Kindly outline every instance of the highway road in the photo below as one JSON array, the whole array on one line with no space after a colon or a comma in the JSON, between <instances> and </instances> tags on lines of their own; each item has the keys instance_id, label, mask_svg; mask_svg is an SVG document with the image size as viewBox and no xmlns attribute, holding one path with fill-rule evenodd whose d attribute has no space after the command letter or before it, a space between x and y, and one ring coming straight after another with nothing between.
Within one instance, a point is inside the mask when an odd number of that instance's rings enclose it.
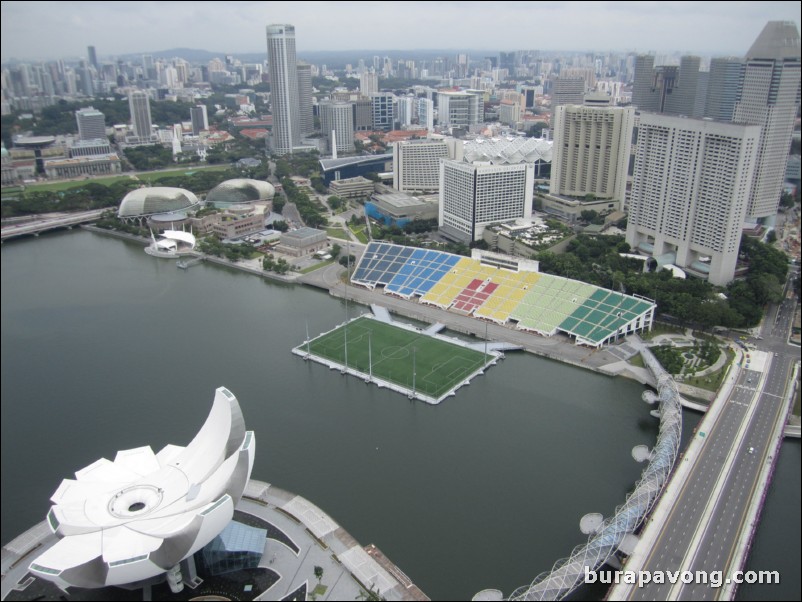
<instances>
[{"instance_id":1,"label":"highway road","mask_svg":"<svg viewBox=\"0 0 802 602\"><path fill-rule=\"evenodd\" d=\"M0 234L0 239L5 240L18 236L31 235L48 230L63 227L70 227L82 223L97 220L103 212L109 208L101 209L70 213L56 214L49 214L37 217L31 220L23 222L17 222L3 227Z\"/></svg>"},{"instance_id":2,"label":"highway road","mask_svg":"<svg viewBox=\"0 0 802 602\"><path fill-rule=\"evenodd\" d=\"M640 571L720 571L724 578L741 568L743 557L742 532L754 532L756 525L749 524L748 511L759 485L759 476L762 468L773 461L774 447L772 435L778 422L785 422L787 408L784 399L794 366L799 357L799 349L787 344L796 301L793 297L771 309L758 337L750 341L759 349L750 352L751 362L741 370L736 384L708 433L701 429L694 436L705 440L697 458L684 458L685 462L695 462L657 539ZM681 582L649 585L629 591L629 600L711 600L723 595L724 588L700 583L686 584Z\"/></svg>"}]
</instances>

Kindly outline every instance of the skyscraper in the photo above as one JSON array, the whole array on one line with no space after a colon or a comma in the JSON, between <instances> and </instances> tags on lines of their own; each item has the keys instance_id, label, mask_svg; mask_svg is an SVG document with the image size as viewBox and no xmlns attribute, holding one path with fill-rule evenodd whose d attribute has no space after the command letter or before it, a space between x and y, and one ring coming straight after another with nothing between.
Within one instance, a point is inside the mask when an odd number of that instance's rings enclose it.
<instances>
[{"instance_id":1,"label":"skyscraper","mask_svg":"<svg viewBox=\"0 0 802 602\"><path fill-rule=\"evenodd\" d=\"M86 140L105 139L105 117L103 113L91 107L81 109L75 112L79 135L80 140Z\"/></svg>"},{"instance_id":2,"label":"skyscraper","mask_svg":"<svg viewBox=\"0 0 802 602\"><path fill-rule=\"evenodd\" d=\"M148 93L138 90L130 92L129 99L129 107L134 135L141 141L146 141L150 140L152 132L152 123L149 98Z\"/></svg>"},{"instance_id":3,"label":"skyscraper","mask_svg":"<svg viewBox=\"0 0 802 602\"><path fill-rule=\"evenodd\" d=\"M738 98L735 105L733 119L735 123L756 124L762 126L754 181L746 215L753 219L770 217L776 215L782 190L788 153L795 120L800 104L800 37L794 22L772 21L766 25L748 52L740 82Z\"/></svg>"},{"instance_id":4,"label":"skyscraper","mask_svg":"<svg viewBox=\"0 0 802 602\"><path fill-rule=\"evenodd\" d=\"M652 93L652 87L654 64L654 55L637 55L635 58L633 82L632 104L643 111L657 111L657 104Z\"/></svg>"},{"instance_id":5,"label":"skyscraper","mask_svg":"<svg viewBox=\"0 0 802 602\"><path fill-rule=\"evenodd\" d=\"M586 87L585 78L581 76L560 76L555 80L551 103L552 107L568 104L582 105Z\"/></svg>"},{"instance_id":6,"label":"skyscraper","mask_svg":"<svg viewBox=\"0 0 802 602\"><path fill-rule=\"evenodd\" d=\"M197 105L190 108L190 117L192 125L192 129L193 135L199 135L200 132L204 130L208 130L208 116L207 107L204 105Z\"/></svg>"},{"instance_id":7,"label":"skyscraper","mask_svg":"<svg viewBox=\"0 0 802 602\"><path fill-rule=\"evenodd\" d=\"M665 105L663 109L666 113L680 115L691 116L693 115L698 83L700 66L700 57L696 56L683 56L680 60L680 64L678 74L678 79L672 92L666 99Z\"/></svg>"},{"instance_id":8,"label":"skyscraper","mask_svg":"<svg viewBox=\"0 0 802 602\"><path fill-rule=\"evenodd\" d=\"M631 246L651 255L661 264L674 264L717 285L727 284L734 277L743 223L751 188L760 133L760 126L735 124L648 113L643 113L640 117L626 239Z\"/></svg>"},{"instance_id":9,"label":"skyscraper","mask_svg":"<svg viewBox=\"0 0 802 602\"><path fill-rule=\"evenodd\" d=\"M294 25L282 24L267 25L267 49L270 77L273 123L270 141L272 151L277 154L291 154L300 144L300 118L295 37Z\"/></svg>"},{"instance_id":10,"label":"skyscraper","mask_svg":"<svg viewBox=\"0 0 802 602\"><path fill-rule=\"evenodd\" d=\"M632 103L640 110L690 116L694 115L699 78L700 58L696 56L683 56L679 66L671 65L663 65L653 68L655 57L648 55L638 55L635 62Z\"/></svg>"},{"instance_id":11,"label":"skyscraper","mask_svg":"<svg viewBox=\"0 0 802 602\"><path fill-rule=\"evenodd\" d=\"M734 110L738 95L740 77L743 64L742 59L728 57L722 58L713 58L710 63L710 71L704 113L705 117L726 121L732 121Z\"/></svg>"},{"instance_id":12,"label":"skyscraper","mask_svg":"<svg viewBox=\"0 0 802 602\"><path fill-rule=\"evenodd\" d=\"M97 70L98 68L98 64L97 59L96 50L94 46L88 46L87 49L89 63Z\"/></svg>"},{"instance_id":13,"label":"skyscraper","mask_svg":"<svg viewBox=\"0 0 802 602\"><path fill-rule=\"evenodd\" d=\"M480 123L481 119L480 111L481 101L478 95L467 92L460 92L442 91L437 93L439 123L441 126L466 127Z\"/></svg>"},{"instance_id":14,"label":"skyscraper","mask_svg":"<svg viewBox=\"0 0 802 602\"><path fill-rule=\"evenodd\" d=\"M320 103L319 107L322 132L327 141L327 148L333 155L335 148L332 144L336 144L336 152L354 152L354 133L353 116L353 109L351 104L346 102L333 102L327 101ZM331 132L335 133L333 138Z\"/></svg>"},{"instance_id":15,"label":"skyscraper","mask_svg":"<svg viewBox=\"0 0 802 602\"><path fill-rule=\"evenodd\" d=\"M399 191L411 193L420 193L431 192L439 190L440 171L440 159L450 159L448 144L442 140L413 140L393 143L393 187Z\"/></svg>"},{"instance_id":16,"label":"skyscraper","mask_svg":"<svg viewBox=\"0 0 802 602\"><path fill-rule=\"evenodd\" d=\"M447 237L465 244L481 239L485 226L493 223L531 217L534 182L534 165L530 163L497 165L486 162L471 163L455 160L440 159L439 215L438 224L441 233Z\"/></svg>"},{"instance_id":17,"label":"skyscraper","mask_svg":"<svg viewBox=\"0 0 802 602\"><path fill-rule=\"evenodd\" d=\"M360 94L363 96L368 97L379 92L378 81L378 75L374 72L368 72L366 71L360 74Z\"/></svg>"},{"instance_id":18,"label":"skyscraper","mask_svg":"<svg viewBox=\"0 0 802 602\"><path fill-rule=\"evenodd\" d=\"M395 121L394 118L394 95L391 93L378 93L371 96L372 108L372 126L374 130L389 131L393 129Z\"/></svg>"},{"instance_id":19,"label":"skyscraper","mask_svg":"<svg viewBox=\"0 0 802 602\"><path fill-rule=\"evenodd\" d=\"M432 100L424 98L420 98L418 101L418 120L420 125L425 127L429 133L434 131L433 119L434 109L434 105Z\"/></svg>"},{"instance_id":20,"label":"skyscraper","mask_svg":"<svg viewBox=\"0 0 802 602\"><path fill-rule=\"evenodd\" d=\"M554 114L553 131L554 141L550 190L550 194L582 197L591 194L600 199L609 199L617 201L621 210L624 203L635 111L633 107L591 107L572 105L563 105L556 108Z\"/></svg>"},{"instance_id":21,"label":"skyscraper","mask_svg":"<svg viewBox=\"0 0 802 602\"><path fill-rule=\"evenodd\" d=\"M305 63L301 63L297 65L298 90L300 131L300 135L305 136L314 133L313 96L311 65Z\"/></svg>"}]
</instances>

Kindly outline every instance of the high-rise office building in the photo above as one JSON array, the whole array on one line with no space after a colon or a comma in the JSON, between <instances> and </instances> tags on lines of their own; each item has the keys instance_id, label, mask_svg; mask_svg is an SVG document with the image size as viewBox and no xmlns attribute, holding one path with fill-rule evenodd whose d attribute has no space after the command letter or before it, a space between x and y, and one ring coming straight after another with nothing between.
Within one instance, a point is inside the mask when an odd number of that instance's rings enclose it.
<instances>
[{"instance_id":1,"label":"high-rise office building","mask_svg":"<svg viewBox=\"0 0 802 602\"><path fill-rule=\"evenodd\" d=\"M87 47L87 51L89 64L93 66L98 71L98 65L96 51L95 47L91 45Z\"/></svg>"},{"instance_id":2,"label":"high-rise office building","mask_svg":"<svg viewBox=\"0 0 802 602\"><path fill-rule=\"evenodd\" d=\"M335 142L337 153L354 151L354 142L353 109L350 103L344 102L338 102L324 101L319 104L321 130L327 142L327 150L333 154L335 149L331 143Z\"/></svg>"},{"instance_id":3,"label":"high-rise office building","mask_svg":"<svg viewBox=\"0 0 802 602\"><path fill-rule=\"evenodd\" d=\"M534 109L536 105L537 91L536 87L532 86L521 86L521 92L524 97L524 108L529 110Z\"/></svg>"},{"instance_id":4,"label":"high-rise office building","mask_svg":"<svg viewBox=\"0 0 802 602\"><path fill-rule=\"evenodd\" d=\"M306 136L314 133L313 96L311 65L304 63L299 63L297 67L300 132L300 136Z\"/></svg>"},{"instance_id":5,"label":"high-rise office building","mask_svg":"<svg viewBox=\"0 0 802 602\"><path fill-rule=\"evenodd\" d=\"M394 95L391 93L379 93L371 96L372 108L372 126L374 130L388 131L393 129L395 121L394 118Z\"/></svg>"},{"instance_id":6,"label":"high-rise office building","mask_svg":"<svg viewBox=\"0 0 802 602\"><path fill-rule=\"evenodd\" d=\"M277 154L289 154L300 145L300 120L297 65L294 26L286 24L267 25L267 49L270 77L273 124L270 139L271 151Z\"/></svg>"},{"instance_id":7,"label":"high-rise office building","mask_svg":"<svg viewBox=\"0 0 802 602\"><path fill-rule=\"evenodd\" d=\"M665 95L664 106L660 109L669 114L692 116L694 112L699 78L700 62L699 56L683 56L680 60L680 65L677 74L677 79L671 91Z\"/></svg>"},{"instance_id":8,"label":"high-rise office building","mask_svg":"<svg viewBox=\"0 0 802 602\"><path fill-rule=\"evenodd\" d=\"M440 126L461 127L466 127L479 124L483 116L480 112L480 107L483 107L482 99L478 94L467 92L442 91L437 93L438 109L438 117Z\"/></svg>"},{"instance_id":9,"label":"high-rise office building","mask_svg":"<svg viewBox=\"0 0 802 602\"><path fill-rule=\"evenodd\" d=\"M704 112L704 116L723 121L732 121L735 104L737 100L743 61L742 59L730 57L713 58L710 63L709 77Z\"/></svg>"},{"instance_id":10,"label":"high-rise office building","mask_svg":"<svg viewBox=\"0 0 802 602\"><path fill-rule=\"evenodd\" d=\"M378 81L378 75L372 71L365 71L360 74L360 94L363 96L368 97L379 92Z\"/></svg>"},{"instance_id":11,"label":"high-rise office building","mask_svg":"<svg viewBox=\"0 0 802 602\"><path fill-rule=\"evenodd\" d=\"M643 111L657 111L656 99L652 92L652 86L655 56L651 55L639 55L635 56L634 69L632 99L632 104L637 108Z\"/></svg>"},{"instance_id":12,"label":"high-rise office building","mask_svg":"<svg viewBox=\"0 0 802 602\"><path fill-rule=\"evenodd\" d=\"M570 104L581 105L583 102L586 85L585 78L581 76L561 76L555 79L551 104L553 108L560 105Z\"/></svg>"},{"instance_id":13,"label":"high-rise office building","mask_svg":"<svg viewBox=\"0 0 802 602\"><path fill-rule=\"evenodd\" d=\"M196 105L190 108L190 116L192 127L192 131L195 136L199 135L201 131L207 130L209 129L207 108L205 105Z\"/></svg>"},{"instance_id":14,"label":"high-rise office building","mask_svg":"<svg viewBox=\"0 0 802 602\"><path fill-rule=\"evenodd\" d=\"M418 123L422 126L426 128L428 132L434 132L434 104L432 100L425 98L420 98L417 100L418 106L417 108L418 112Z\"/></svg>"},{"instance_id":15,"label":"high-rise office building","mask_svg":"<svg viewBox=\"0 0 802 602\"><path fill-rule=\"evenodd\" d=\"M699 79L700 58L696 56L683 56L680 61L680 65L662 65L654 68L654 57L650 55L640 55L635 58L632 104L642 111L657 112L690 116L695 113Z\"/></svg>"},{"instance_id":16,"label":"high-rise office building","mask_svg":"<svg viewBox=\"0 0 802 602\"><path fill-rule=\"evenodd\" d=\"M800 37L794 22L773 21L767 24L747 53L732 119L736 123L756 124L762 126L755 177L746 215L751 219L764 218L776 215L782 190L788 154L796 116L800 105Z\"/></svg>"},{"instance_id":17,"label":"high-rise office building","mask_svg":"<svg viewBox=\"0 0 802 602\"><path fill-rule=\"evenodd\" d=\"M80 140L93 140L106 138L105 121L105 114L91 107L81 109L75 112L79 135Z\"/></svg>"},{"instance_id":18,"label":"high-rise office building","mask_svg":"<svg viewBox=\"0 0 802 602\"><path fill-rule=\"evenodd\" d=\"M393 187L399 191L415 193L433 192L439 190L440 166L440 158L449 159L449 151L447 143L442 140L417 140L413 141L402 141L393 144Z\"/></svg>"},{"instance_id":19,"label":"high-rise office building","mask_svg":"<svg viewBox=\"0 0 802 602\"><path fill-rule=\"evenodd\" d=\"M724 285L733 279L739 250L743 222L752 185L761 127L648 113L643 113L640 117L626 239L632 247L651 255L660 264L674 264L717 285Z\"/></svg>"},{"instance_id":20,"label":"high-rise office building","mask_svg":"<svg viewBox=\"0 0 802 602\"><path fill-rule=\"evenodd\" d=\"M353 110L353 121L355 131L367 131L372 129L373 125L373 105L371 99L361 99L352 102Z\"/></svg>"},{"instance_id":21,"label":"high-rise office building","mask_svg":"<svg viewBox=\"0 0 802 602\"><path fill-rule=\"evenodd\" d=\"M82 60L79 65L78 71L81 82L81 92L85 95L90 97L95 95L94 76L94 72L87 61Z\"/></svg>"},{"instance_id":22,"label":"high-rise office building","mask_svg":"<svg viewBox=\"0 0 802 602\"><path fill-rule=\"evenodd\" d=\"M534 166L531 162L508 165L495 165L487 162L471 163L455 160L440 159L439 215L438 224L441 233L452 239L466 244L480 239L486 226L493 223L531 217L534 180Z\"/></svg>"},{"instance_id":23,"label":"high-rise office building","mask_svg":"<svg viewBox=\"0 0 802 602\"><path fill-rule=\"evenodd\" d=\"M152 133L152 122L149 97L146 92L139 90L134 90L129 95L129 107L134 135L142 141L150 140Z\"/></svg>"},{"instance_id":24,"label":"high-rise office building","mask_svg":"<svg viewBox=\"0 0 802 602\"><path fill-rule=\"evenodd\" d=\"M396 102L397 112L397 120L399 125L402 129L406 126L411 126L414 112L414 96L404 96L397 98Z\"/></svg>"},{"instance_id":25,"label":"high-rise office building","mask_svg":"<svg viewBox=\"0 0 802 602\"><path fill-rule=\"evenodd\" d=\"M555 108L553 126L553 156L551 166L550 194L577 197L592 195L598 199L610 199L619 202L619 209L623 209L634 122L635 109L631 107L594 107L571 105L563 105Z\"/></svg>"},{"instance_id":26,"label":"high-rise office building","mask_svg":"<svg viewBox=\"0 0 802 602\"><path fill-rule=\"evenodd\" d=\"M142 63L143 75L144 79L151 80L157 79L157 75L153 58L153 56L149 54L144 54L146 55L142 55Z\"/></svg>"}]
</instances>

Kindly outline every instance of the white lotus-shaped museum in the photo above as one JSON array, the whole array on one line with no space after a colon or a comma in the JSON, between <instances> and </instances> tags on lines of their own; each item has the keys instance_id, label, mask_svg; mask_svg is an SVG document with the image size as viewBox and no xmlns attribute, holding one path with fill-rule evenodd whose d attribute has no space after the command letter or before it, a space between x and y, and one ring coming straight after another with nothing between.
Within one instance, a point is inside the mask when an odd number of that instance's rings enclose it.
<instances>
[{"instance_id":1,"label":"white lotus-shaped museum","mask_svg":"<svg viewBox=\"0 0 802 602\"><path fill-rule=\"evenodd\" d=\"M164 574L207 544L224 529L231 519L251 474L255 450L255 439L252 431L246 431L237 398L225 388L217 388L211 412L202 428L187 447L168 445L155 455L149 446L118 452L113 462L103 458L77 472L75 480L65 479L50 499L55 504L46 516L51 529L61 539L29 565L31 572L64 588L71 586L90 588L127 584Z\"/></svg>"}]
</instances>

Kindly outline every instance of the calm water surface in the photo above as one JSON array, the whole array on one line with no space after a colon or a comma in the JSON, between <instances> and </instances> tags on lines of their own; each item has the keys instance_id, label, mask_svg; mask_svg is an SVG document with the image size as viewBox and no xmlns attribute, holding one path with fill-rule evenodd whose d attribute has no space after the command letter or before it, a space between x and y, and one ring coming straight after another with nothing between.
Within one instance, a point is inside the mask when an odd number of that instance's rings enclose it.
<instances>
[{"instance_id":1,"label":"calm water surface","mask_svg":"<svg viewBox=\"0 0 802 602\"><path fill-rule=\"evenodd\" d=\"M656 441L657 424L640 398L642 386L515 352L437 408L414 402L293 356L289 350L304 339L306 324L314 335L345 320L345 305L321 291L272 283L225 268L202 265L185 270L147 256L139 245L78 230L4 244L2 248L2 539L4 543L46 516L49 497L62 479L102 456L112 459L115 450L150 445L157 451L167 443L186 445L206 418L216 386L225 385L239 397L247 426L257 432L257 456L253 476L302 495L321 507L363 544L375 543L433 599L463 599L488 586L508 592L526 583L584 539L578 528L579 517L594 510L609 515L630 489L642 469L629 456L632 446ZM799 597L799 444L787 444L752 559L764 568L786 560L797 571L769 596ZM795 529L794 549L773 546L789 529ZM743 599L762 599L763 589L742 590ZM686 413L686 433L698 422L698 416ZM367 308L351 305L351 316Z\"/></svg>"}]
</instances>

